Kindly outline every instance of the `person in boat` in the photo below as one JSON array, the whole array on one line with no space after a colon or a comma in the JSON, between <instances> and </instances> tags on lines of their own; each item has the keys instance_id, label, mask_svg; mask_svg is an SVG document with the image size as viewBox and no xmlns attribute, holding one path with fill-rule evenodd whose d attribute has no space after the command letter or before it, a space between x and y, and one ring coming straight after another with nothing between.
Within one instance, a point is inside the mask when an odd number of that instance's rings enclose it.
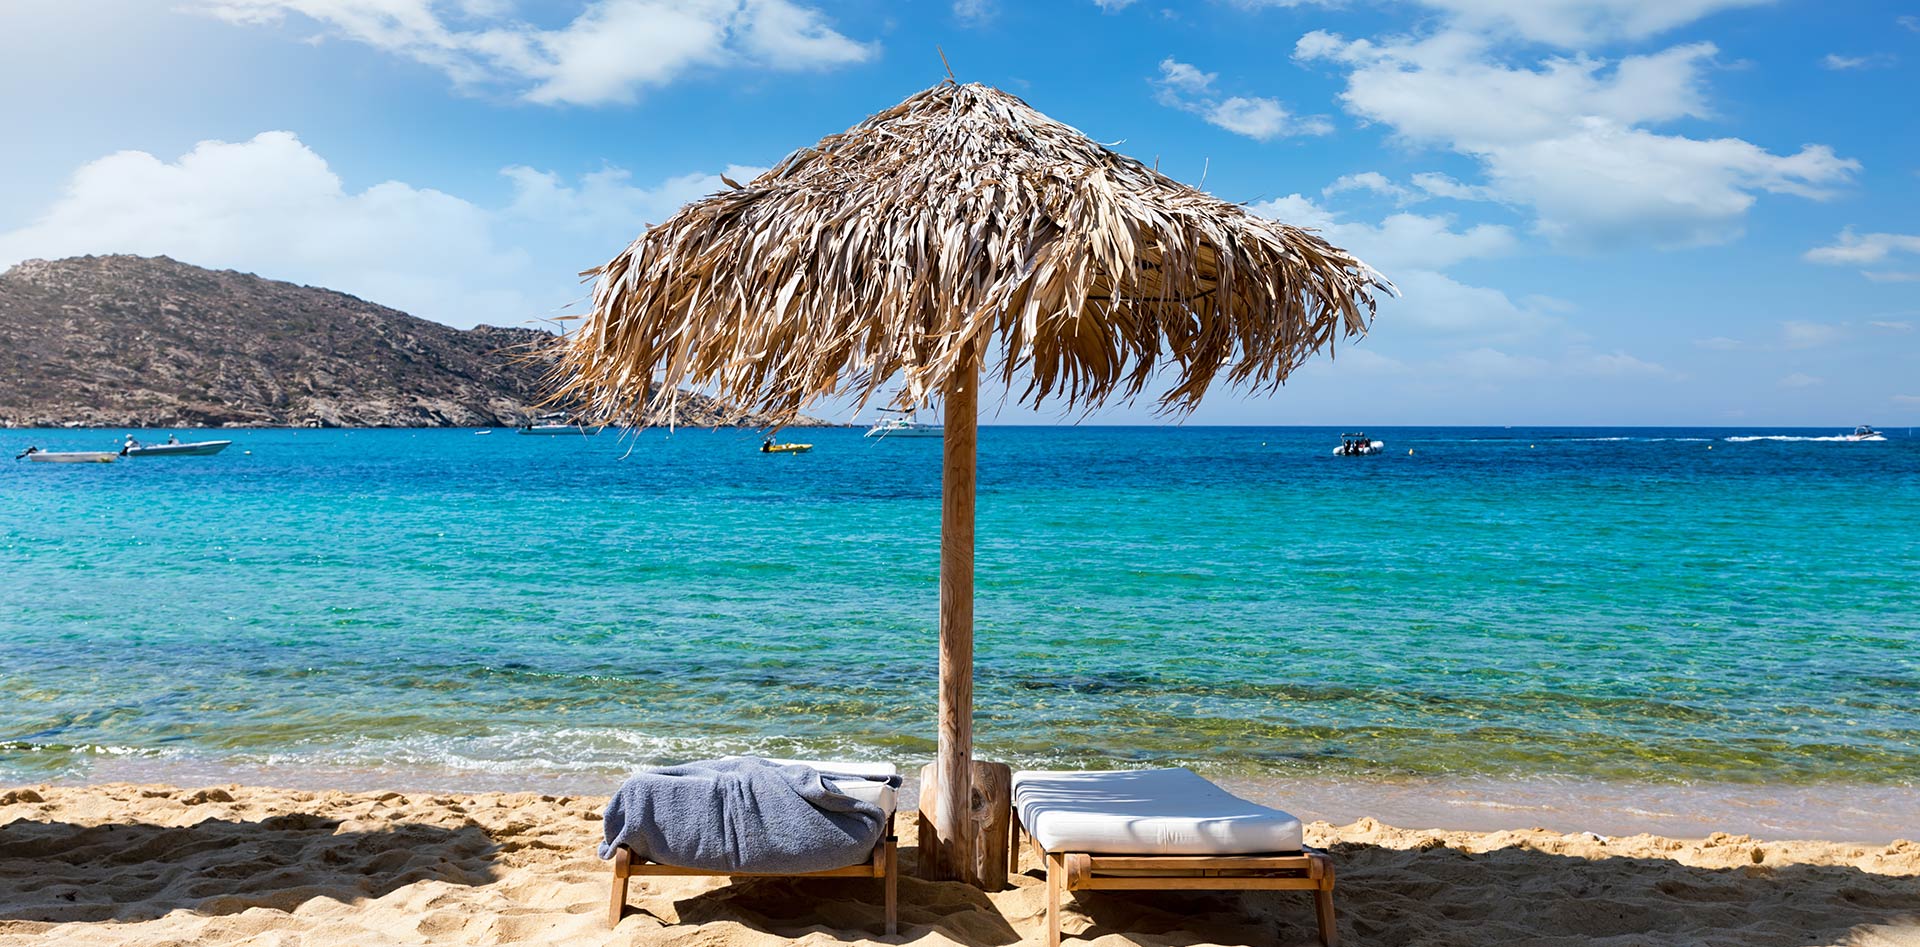
<instances>
[{"instance_id":1,"label":"person in boat","mask_svg":"<svg viewBox=\"0 0 1920 947\"><path fill-rule=\"evenodd\" d=\"M771 434L764 439L760 449L763 452L772 452L774 443L774 437Z\"/></svg>"},{"instance_id":2,"label":"person in boat","mask_svg":"<svg viewBox=\"0 0 1920 947\"><path fill-rule=\"evenodd\" d=\"M135 439L133 435L128 434L119 452L120 456L127 456L130 450L145 446Z\"/></svg>"},{"instance_id":3,"label":"person in boat","mask_svg":"<svg viewBox=\"0 0 1920 947\"><path fill-rule=\"evenodd\" d=\"M176 445L180 443L176 435L170 434L167 441L168 445Z\"/></svg>"}]
</instances>

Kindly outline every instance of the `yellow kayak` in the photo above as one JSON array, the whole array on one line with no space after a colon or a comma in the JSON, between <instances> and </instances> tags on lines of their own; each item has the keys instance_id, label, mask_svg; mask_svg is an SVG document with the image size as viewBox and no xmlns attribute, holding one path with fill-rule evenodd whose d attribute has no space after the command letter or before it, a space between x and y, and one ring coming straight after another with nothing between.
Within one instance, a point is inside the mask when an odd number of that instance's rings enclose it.
<instances>
[{"instance_id":1,"label":"yellow kayak","mask_svg":"<svg viewBox=\"0 0 1920 947\"><path fill-rule=\"evenodd\" d=\"M769 454L786 453L803 453L811 450L812 445L800 443L774 444L769 443L761 445L760 452Z\"/></svg>"}]
</instances>

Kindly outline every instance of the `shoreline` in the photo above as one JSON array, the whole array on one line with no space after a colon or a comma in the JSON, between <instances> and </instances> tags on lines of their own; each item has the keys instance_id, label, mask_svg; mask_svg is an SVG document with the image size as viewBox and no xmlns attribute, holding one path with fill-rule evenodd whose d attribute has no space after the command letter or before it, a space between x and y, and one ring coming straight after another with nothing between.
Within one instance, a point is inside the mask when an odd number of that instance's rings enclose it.
<instances>
[{"instance_id":1,"label":"shoreline","mask_svg":"<svg viewBox=\"0 0 1920 947\"><path fill-rule=\"evenodd\" d=\"M80 787L46 785L0 792L0 945L156 947L185 943L298 943L311 947L418 944L687 945L738 947L879 941L879 895L871 881L637 879L620 926L609 931L604 916L610 871L594 852L605 797L499 793L347 792L117 783ZM1920 842L1867 846L1718 834L1695 842L1648 835L1608 838L1530 830L1475 832L1403 829L1366 817L1347 824L1309 823L1307 842L1330 851L1340 876L1334 897L1342 935L1357 944L1739 943L1748 947L1894 947L1920 937ZM1297 892L1077 892L1067 902L1062 924L1074 947L1157 947L1180 944L1310 943L1313 921L1309 902ZM984 893L960 884L919 881L914 814L904 807L893 828L902 841L901 931L890 943L995 947L1044 937L1045 886L1031 853L1025 853L1008 891Z\"/></svg>"},{"instance_id":2,"label":"shoreline","mask_svg":"<svg viewBox=\"0 0 1920 947\"><path fill-rule=\"evenodd\" d=\"M1920 837L1920 786L1859 784L1773 785L1624 783L1572 778L1495 779L1487 777L1380 779L1207 774L1237 794L1312 821L1344 824L1364 819L1444 831L1491 832L1521 828L1607 836L1654 835L1684 839L1705 838L1716 833L1874 845ZM131 758L95 760L87 777L35 780L34 784L69 789L119 783L185 786L262 786L305 792L526 793L573 796L608 795L623 780L624 770L581 772L479 772L468 769L225 764ZM907 779L900 796L903 811L917 805L919 760L897 761Z\"/></svg>"},{"instance_id":3,"label":"shoreline","mask_svg":"<svg viewBox=\"0 0 1920 947\"><path fill-rule=\"evenodd\" d=\"M1496 422L1469 424L1414 423L1404 424L1376 423L1371 426L1382 431L1423 432L1468 430L1494 432L1536 433L1615 431L1654 432L1779 432L1793 434L1839 434L1852 425L1760 424L1538 424ZM460 425L224 424L218 425L106 424L93 421L50 424L23 424L0 418L0 430L44 432L142 430L171 431L289 431L317 430L338 431L454 431L509 428L516 425ZM1150 423L983 420L978 427L1021 429L1163 430L1276 431L1298 433L1338 431L1351 425L1336 424L1215 422ZM871 420L840 421L808 416L783 426L801 428L867 428ZM745 421L725 424L680 424L682 429L721 430L757 427ZM1888 440L1913 438L1912 426L1893 426L1880 431ZM622 431L643 430L629 425L612 427ZM668 426L656 423L643 429Z\"/></svg>"}]
</instances>

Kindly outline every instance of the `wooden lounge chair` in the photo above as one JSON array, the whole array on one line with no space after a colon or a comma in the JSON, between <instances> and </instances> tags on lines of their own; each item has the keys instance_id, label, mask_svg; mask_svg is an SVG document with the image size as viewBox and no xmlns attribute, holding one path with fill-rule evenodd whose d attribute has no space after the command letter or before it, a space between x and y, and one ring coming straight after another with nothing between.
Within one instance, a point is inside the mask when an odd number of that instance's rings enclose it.
<instances>
[{"instance_id":1,"label":"wooden lounge chair","mask_svg":"<svg viewBox=\"0 0 1920 947\"><path fill-rule=\"evenodd\" d=\"M885 935L897 934L898 919L897 882L897 839L891 827L897 804L896 792L891 786L878 782L841 781L839 785L841 792L878 805L886 813L888 828L867 859L846 867L808 873L780 874L711 871L659 864L636 858L632 850L623 845L616 849L612 862L613 874L609 911L609 927L617 926L626 908L630 876L769 877L807 878L876 878L882 881L885 917ZM893 764L878 764L798 761L823 772L868 776L892 776L897 772Z\"/></svg>"},{"instance_id":2,"label":"wooden lounge chair","mask_svg":"<svg viewBox=\"0 0 1920 947\"><path fill-rule=\"evenodd\" d=\"M1334 870L1328 855L1303 846L1301 823L1289 814L1240 799L1188 769L1178 768L1137 771L1081 772L1020 772L1013 775L1014 834L1011 860L1018 862L1018 834L1025 830L1036 858L1045 864L1047 883L1047 947L1060 947L1062 903L1065 891L1112 889L1205 890L1305 890L1314 894L1320 942L1328 947L1338 944L1333 904Z\"/></svg>"}]
</instances>

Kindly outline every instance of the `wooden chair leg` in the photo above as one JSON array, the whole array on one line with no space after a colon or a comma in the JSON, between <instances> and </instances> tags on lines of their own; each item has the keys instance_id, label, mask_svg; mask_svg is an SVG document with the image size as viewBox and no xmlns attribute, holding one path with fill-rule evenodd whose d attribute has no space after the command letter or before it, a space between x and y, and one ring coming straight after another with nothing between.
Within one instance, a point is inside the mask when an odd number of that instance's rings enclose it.
<instances>
[{"instance_id":1,"label":"wooden chair leg","mask_svg":"<svg viewBox=\"0 0 1920 947\"><path fill-rule=\"evenodd\" d=\"M1010 879L1019 873L1019 864L1021 844L1021 826L1017 816L1010 819L1009 829L1008 864L1008 875Z\"/></svg>"},{"instance_id":2,"label":"wooden chair leg","mask_svg":"<svg viewBox=\"0 0 1920 947\"><path fill-rule=\"evenodd\" d=\"M898 881L897 838L890 836L885 840L884 892L885 914L885 934L890 937L898 934Z\"/></svg>"},{"instance_id":3,"label":"wooden chair leg","mask_svg":"<svg viewBox=\"0 0 1920 947\"><path fill-rule=\"evenodd\" d=\"M1325 947L1337 947L1339 938L1337 928L1337 923L1333 901L1333 892L1335 880L1334 870L1330 860L1324 860L1318 886L1314 893L1316 914L1321 944Z\"/></svg>"},{"instance_id":4,"label":"wooden chair leg","mask_svg":"<svg viewBox=\"0 0 1920 947\"><path fill-rule=\"evenodd\" d=\"M1047 909L1047 947L1060 947L1062 936L1061 930L1062 890L1066 882L1066 871L1063 856L1049 852L1046 856Z\"/></svg>"},{"instance_id":5,"label":"wooden chair leg","mask_svg":"<svg viewBox=\"0 0 1920 947\"><path fill-rule=\"evenodd\" d=\"M630 870L632 855L630 850L623 846L617 849L613 862L613 874L608 921L610 929L617 926L623 915L627 900Z\"/></svg>"}]
</instances>

